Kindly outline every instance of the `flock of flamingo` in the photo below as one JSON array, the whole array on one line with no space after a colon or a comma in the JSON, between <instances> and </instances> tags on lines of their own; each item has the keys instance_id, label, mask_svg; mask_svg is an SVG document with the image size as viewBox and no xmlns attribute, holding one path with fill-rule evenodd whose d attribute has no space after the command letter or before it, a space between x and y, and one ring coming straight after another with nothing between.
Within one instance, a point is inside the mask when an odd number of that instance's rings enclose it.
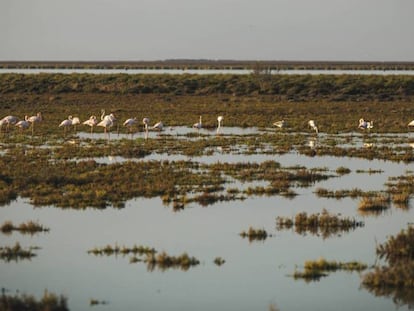
<instances>
[{"instance_id":1,"label":"flock of flamingo","mask_svg":"<svg viewBox=\"0 0 414 311\"><path fill-rule=\"evenodd\" d=\"M6 131L9 131L11 125L18 127L22 131L31 127L33 136L35 124L40 122L43 120L41 112L40 112L35 115L30 117L26 115L22 121L18 117L10 115L5 117L0 120L0 132L3 127L6 127ZM90 116L90 118L81 123L90 127L92 134L95 126L104 127L104 133L109 133L110 129L117 121L113 113L105 114L105 110L101 110L100 122L95 115ZM69 116L68 118L62 121L59 125L59 127L63 127L65 135L68 129L73 126L76 132L76 125L81 124L80 118ZM147 139L149 129L157 131L162 131L164 127L163 123L160 121L151 126L149 125L150 121L149 117L144 117L142 121ZM130 118L124 121L123 126L127 127L130 133L132 133L132 129L140 123L135 116L134 118ZM360 118L358 128L361 129L372 129L374 125L372 121L366 121L362 118ZM318 135L318 126L314 120L309 120L308 123L309 127ZM279 128L283 128L287 127L287 123L284 119L273 123L273 125ZM217 130L217 134L219 134L224 117L221 115L216 118L218 123ZM202 116L200 116L198 122L193 124L193 128L199 130L203 127L202 120ZM408 123L409 128L410 127L414 126L414 120Z\"/></svg>"}]
</instances>

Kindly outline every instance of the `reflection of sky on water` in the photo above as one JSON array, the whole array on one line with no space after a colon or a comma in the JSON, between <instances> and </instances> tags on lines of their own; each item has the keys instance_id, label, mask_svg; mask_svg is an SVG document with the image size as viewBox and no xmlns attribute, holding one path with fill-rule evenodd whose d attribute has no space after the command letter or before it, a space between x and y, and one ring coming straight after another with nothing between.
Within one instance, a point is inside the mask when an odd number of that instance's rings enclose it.
<instances>
[{"instance_id":1,"label":"reflection of sky on water","mask_svg":"<svg viewBox=\"0 0 414 311\"><path fill-rule=\"evenodd\" d=\"M295 265L300 269L305 261L324 257L330 260L346 261L357 260L372 265L375 260L375 244L384 242L388 236L398 233L414 216L414 209L404 210L393 207L378 216L362 217L357 213L358 199L345 198L341 200L318 198L313 191L319 187L335 190L359 188L363 190L384 190L389 176L397 176L412 168L412 165L375 160L326 156L309 157L292 152L280 155L255 154L251 155L224 153L218 148L211 156L189 157L181 155L152 154L142 159L132 159L133 161L188 160L209 164L219 161L227 163L277 161L284 167L303 166L310 168L327 168L332 175L339 166L350 168L352 173L316 183L310 187L293 189L300 195L293 198L259 196L232 202L219 202L211 206L201 207L194 202L181 212L173 212L171 206L164 206L159 198L129 200L124 209L86 210L80 211L50 207L34 208L23 198L0 208L0 219L20 223L35 219L51 231L28 237L15 232L10 236L0 235L1 245L12 245L17 241L24 246L40 246L36 256L30 261L6 263L0 260L1 286L7 288L41 296L45 288L68 296L70 310L85 310L91 298L108 301L106 308L120 310L142 309L147 310L223 310L266 310L272 302L282 310L336 310L340 301L343 310L390 310L395 308L391 299L376 298L365 290L360 290L360 276L356 273L336 272L316 283L307 284L301 280L295 281L287 275L294 273ZM362 219L366 226L327 240L311 235L302 236L291 231L275 231L276 216L293 217L297 212L319 213L324 207L331 212ZM103 257L86 254L87 250L108 244L124 246L145 245L176 256L184 252L201 260L201 264L187 271L173 270L148 272L144 263L129 264L129 256ZM237 234L251 226L265 229L274 236L263 241L250 243ZM130 161L122 157L96 158L96 161L107 163ZM214 265L213 261L218 255L227 261L221 268ZM384 170L380 174L356 173L356 170ZM191 127L178 130L179 135L194 131ZM227 184L226 187L243 186L237 182ZM326 140L326 136L319 136L317 143Z\"/></svg>"}]
</instances>

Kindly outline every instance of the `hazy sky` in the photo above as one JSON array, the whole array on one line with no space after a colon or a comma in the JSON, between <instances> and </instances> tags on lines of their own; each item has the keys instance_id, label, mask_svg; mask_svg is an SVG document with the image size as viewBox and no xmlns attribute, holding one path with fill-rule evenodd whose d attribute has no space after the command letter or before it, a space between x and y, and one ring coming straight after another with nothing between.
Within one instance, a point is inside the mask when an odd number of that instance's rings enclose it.
<instances>
[{"instance_id":1,"label":"hazy sky","mask_svg":"<svg viewBox=\"0 0 414 311\"><path fill-rule=\"evenodd\" d=\"M263 60L331 60L414 61L414 0L123 0L0 0L0 60L154 60L175 58L236 59Z\"/></svg>"}]
</instances>

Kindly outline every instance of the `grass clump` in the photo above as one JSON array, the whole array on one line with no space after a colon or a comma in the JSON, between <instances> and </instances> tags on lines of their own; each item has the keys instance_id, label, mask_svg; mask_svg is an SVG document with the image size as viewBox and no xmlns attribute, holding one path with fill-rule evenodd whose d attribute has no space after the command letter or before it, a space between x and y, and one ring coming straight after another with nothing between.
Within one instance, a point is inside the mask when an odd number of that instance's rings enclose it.
<instances>
[{"instance_id":1,"label":"grass clump","mask_svg":"<svg viewBox=\"0 0 414 311\"><path fill-rule=\"evenodd\" d=\"M378 194L380 195L372 196L366 196L362 198L359 204L358 209L359 211L364 212L380 212L385 210L390 207L389 206L390 200L389 196Z\"/></svg>"},{"instance_id":2,"label":"grass clump","mask_svg":"<svg viewBox=\"0 0 414 311\"><path fill-rule=\"evenodd\" d=\"M214 259L214 263L218 266L220 266L224 264L225 262L225 260L221 257L217 257Z\"/></svg>"},{"instance_id":3,"label":"grass clump","mask_svg":"<svg viewBox=\"0 0 414 311\"><path fill-rule=\"evenodd\" d=\"M347 232L364 226L364 222L356 220L357 219L346 217L341 217L331 214L324 208L321 213L313 214L308 215L306 212L296 214L294 218L277 216L276 221L277 229L279 230L295 228L295 231L300 234L304 234L308 232L315 235L322 235L323 238L327 238L333 235L338 234L341 232Z\"/></svg>"},{"instance_id":4,"label":"grass clump","mask_svg":"<svg viewBox=\"0 0 414 311\"><path fill-rule=\"evenodd\" d=\"M304 267L304 271L295 271L293 275L294 279L303 279L308 282L311 281L317 281L323 277L328 276L328 272L334 272L338 270L351 271L357 271L359 272L367 269L367 265L356 261L346 262L329 261L323 258L313 261L306 261Z\"/></svg>"},{"instance_id":5,"label":"grass clump","mask_svg":"<svg viewBox=\"0 0 414 311\"><path fill-rule=\"evenodd\" d=\"M36 299L34 296L22 294L10 295L6 295L3 291L3 293L0 297L0 310L15 311L25 310L38 311L68 311L69 309L67 305L67 298L62 295L61 296L45 291L41 299Z\"/></svg>"},{"instance_id":6,"label":"grass clump","mask_svg":"<svg viewBox=\"0 0 414 311\"><path fill-rule=\"evenodd\" d=\"M239 235L243 238L248 238L250 242L253 241L257 241L264 240L269 236L266 230L262 229L256 229L252 227L248 227L250 228L246 231L242 231Z\"/></svg>"},{"instance_id":7,"label":"grass clump","mask_svg":"<svg viewBox=\"0 0 414 311\"><path fill-rule=\"evenodd\" d=\"M414 227L410 226L405 230L403 230L395 236L391 236L386 242L377 246L376 251L378 257L385 260L388 265L376 266L374 270L368 273L363 276L362 285L368 290L378 296L391 296L399 304L407 304L412 307L414 303L412 294L414 289Z\"/></svg>"},{"instance_id":8,"label":"grass clump","mask_svg":"<svg viewBox=\"0 0 414 311\"><path fill-rule=\"evenodd\" d=\"M7 261L5 262L9 262L13 260L17 262L18 261L24 259L29 259L29 260L36 255L32 250L38 248L36 247L31 247L27 249L21 247L20 243L16 242L16 243L13 247L8 246L0 247L0 259Z\"/></svg>"},{"instance_id":9,"label":"grass clump","mask_svg":"<svg viewBox=\"0 0 414 311\"><path fill-rule=\"evenodd\" d=\"M200 261L194 257L190 257L186 252L181 255L177 256L173 256L169 255L165 252L162 252L158 254L148 254L144 260L147 265L148 270L152 271L156 268L164 271L169 268L178 268L185 271L189 269L190 267L195 266L200 264Z\"/></svg>"},{"instance_id":10,"label":"grass clump","mask_svg":"<svg viewBox=\"0 0 414 311\"><path fill-rule=\"evenodd\" d=\"M40 232L47 232L51 229L45 227L38 223L33 221L29 221L25 223L21 223L21 224L17 226L15 225L10 221L5 221L1 227L0 228L1 231L6 234L11 232L14 231L18 231L23 234L34 234Z\"/></svg>"}]
</instances>

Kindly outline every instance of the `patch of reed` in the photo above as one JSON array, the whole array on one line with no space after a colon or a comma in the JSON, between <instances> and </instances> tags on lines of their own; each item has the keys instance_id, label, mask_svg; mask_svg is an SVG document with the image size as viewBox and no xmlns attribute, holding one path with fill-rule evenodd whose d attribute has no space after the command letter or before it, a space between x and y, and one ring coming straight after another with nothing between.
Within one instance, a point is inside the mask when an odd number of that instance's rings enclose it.
<instances>
[{"instance_id":1,"label":"patch of reed","mask_svg":"<svg viewBox=\"0 0 414 311\"><path fill-rule=\"evenodd\" d=\"M217 257L214 259L214 263L218 266L220 266L224 264L225 262L225 260L221 257Z\"/></svg>"},{"instance_id":2,"label":"patch of reed","mask_svg":"<svg viewBox=\"0 0 414 311\"><path fill-rule=\"evenodd\" d=\"M367 269L367 265L356 261L346 262L329 261L321 257L320 259L312 261L306 261L304 265L304 271L299 271L295 270L293 277L296 279L303 279L307 282L314 281L318 281L322 277L328 276L328 272L334 272L339 270L350 271L355 271L359 272Z\"/></svg>"},{"instance_id":3,"label":"patch of reed","mask_svg":"<svg viewBox=\"0 0 414 311\"><path fill-rule=\"evenodd\" d=\"M11 221L7 221L3 223L3 224L0 228L0 230L4 233L10 233L13 231L19 231L19 232L24 234L26 233L30 234L34 234L38 232L47 232L51 229L45 227L42 225L38 223L33 221L29 221L25 223L21 223L19 226L14 225Z\"/></svg>"},{"instance_id":4,"label":"patch of reed","mask_svg":"<svg viewBox=\"0 0 414 311\"><path fill-rule=\"evenodd\" d=\"M148 271L152 271L157 268L163 271L170 268L178 268L185 271L189 269L190 267L195 266L200 264L200 261L194 257L190 257L186 252L181 255L177 256L173 256L169 255L165 252L162 252L158 254L147 254L143 261L147 264Z\"/></svg>"},{"instance_id":5,"label":"patch of reed","mask_svg":"<svg viewBox=\"0 0 414 311\"><path fill-rule=\"evenodd\" d=\"M278 216L276 219L276 226L277 230L290 229L294 227L296 232L302 234L310 233L316 235L320 235L324 238L327 238L333 235L336 235L342 232L347 232L364 226L364 222L356 220L355 218L345 217L338 217L341 215L335 215L331 214L324 208L321 213L313 214L308 215L306 212L296 214L294 218L284 217Z\"/></svg>"},{"instance_id":6,"label":"patch of reed","mask_svg":"<svg viewBox=\"0 0 414 311\"><path fill-rule=\"evenodd\" d=\"M266 230L264 229L256 229L252 227L248 227L250 228L246 231L242 231L239 235L243 238L248 238L250 242L253 241L257 241L264 240L269 236Z\"/></svg>"},{"instance_id":7,"label":"patch of reed","mask_svg":"<svg viewBox=\"0 0 414 311\"><path fill-rule=\"evenodd\" d=\"M0 310L39 310L62 311L68 311L67 298L62 295L59 296L46 290L41 298L42 299L36 299L34 296L25 294L7 295L4 292L0 297Z\"/></svg>"},{"instance_id":8,"label":"patch of reed","mask_svg":"<svg viewBox=\"0 0 414 311\"><path fill-rule=\"evenodd\" d=\"M29 260L36 255L33 251L33 249L37 249L37 247L31 247L27 249L21 247L20 243L16 242L14 246L8 246L0 247L0 259L1 259L7 262L14 261L18 262L17 261L25 259L29 259Z\"/></svg>"},{"instance_id":9,"label":"patch of reed","mask_svg":"<svg viewBox=\"0 0 414 311\"><path fill-rule=\"evenodd\" d=\"M372 196L368 197L366 196L362 198L358 206L358 210L362 211L363 212L380 212L384 210L389 208L390 199L389 196L385 195L375 195L377 196Z\"/></svg>"}]
</instances>

